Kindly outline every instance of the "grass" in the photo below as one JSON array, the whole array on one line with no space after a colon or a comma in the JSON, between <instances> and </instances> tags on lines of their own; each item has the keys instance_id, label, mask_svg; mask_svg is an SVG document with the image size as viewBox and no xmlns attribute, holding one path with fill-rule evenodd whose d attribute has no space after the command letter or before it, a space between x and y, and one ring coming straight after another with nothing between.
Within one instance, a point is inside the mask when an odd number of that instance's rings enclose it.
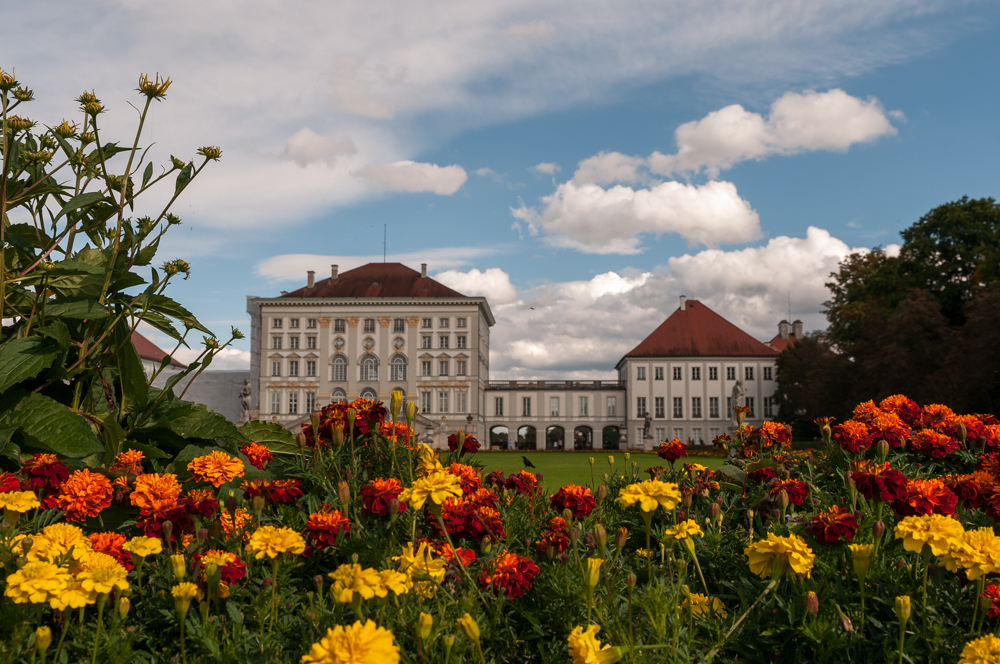
<instances>
[{"instance_id":1,"label":"grass","mask_svg":"<svg viewBox=\"0 0 1000 664\"><path fill-rule=\"evenodd\" d=\"M645 469L655 466L669 467L669 463L650 453L632 452L629 461L624 460L625 453L596 450L592 453L582 452L479 452L472 459L484 465L484 473L499 469L506 475L525 469L521 456L528 458L537 468L527 470L544 475L542 482L547 491L553 492L567 484L591 485L591 466L588 458L593 457L595 461L593 468L595 479L599 485L604 474L612 472L607 457L614 456L614 471L620 474L630 471L632 461L637 464L636 470L642 480L649 479ZM675 463L679 470L683 463L695 462L716 470L725 461L720 457L686 457Z\"/></svg>"}]
</instances>

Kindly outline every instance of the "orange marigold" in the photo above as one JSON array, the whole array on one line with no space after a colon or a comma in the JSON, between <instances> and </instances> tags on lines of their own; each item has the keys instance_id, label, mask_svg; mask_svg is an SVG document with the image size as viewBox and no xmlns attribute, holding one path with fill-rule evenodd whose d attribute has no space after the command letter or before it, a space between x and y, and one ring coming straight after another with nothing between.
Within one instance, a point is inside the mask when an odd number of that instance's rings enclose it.
<instances>
[{"instance_id":1,"label":"orange marigold","mask_svg":"<svg viewBox=\"0 0 1000 664\"><path fill-rule=\"evenodd\" d=\"M768 494L775 500L783 489L788 496L789 502L793 505L798 506L802 505L807 495L806 486L804 482L800 480L784 479L775 479Z\"/></svg>"},{"instance_id":2,"label":"orange marigold","mask_svg":"<svg viewBox=\"0 0 1000 664\"><path fill-rule=\"evenodd\" d=\"M881 410L872 400L870 400L857 405L853 411L853 419L864 423L868 425Z\"/></svg>"},{"instance_id":3,"label":"orange marigold","mask_svg":"<svg viewBox=\"0 0 1000 664\"><path fill-rule=\"evenodd\" d=\"M536 546L539 556L550 556L555 557L567 549L570 543L567 533L567 525L563 517L557 517L552 518L547 528L542 530L540 534L540 539L536 541Z\"/></svg>"},{"instance_id":4,"label":"orange marigold","mask_svg":"<svg viewBox=\"0 0 1000 664\"><path fill-rule=\"evenodd\" d=\"M195 458L188 464L187 469L195 480L208 482L217 488L222 485L244 475L244 466L242 461L229 455L224 452L216 450L206 455Z\"/></svg>"},{"instance_id":5,"label":"orange marigold","mask_svg":"<svg viewBox=\"0 0 1000 664\"><path fill-rule=\"evenodd\" d=\"M337 536L341 533L350 533L350 522L342 512L327 504L321 504L317 512L310 514L306 524L306 536L308 543L318 550L324 549L336 545Z\"/></svg>"},{"instance_id":6,"label":"orange marigold","mask_svg":"<svg viewBox=\"0 0 1000 664\"><path fill-rule=\"evenodd\" d=\"M359 490L362 501L363 508L369 512L382 516L388 515L390 502L394 499L398 499L404 488L398 479L392 478L374 478ZM399 502L398 514L406 510L406 503Z\"/></svg>"},{"instance_id":7,"label":"orange marigold","mask_svg":"<svg viewBox=\"0 0 1000 664\"><path fill-rule=\"evenodd\" d=\"M61 486L55 500L58 508L66 511L66 521L80 521L90 517L97 516L102 510L110 505L113 492L111 483L106 476L97 473L93 473L87 469L74 471Z\"/></svg>"},{"instance_id":8,"label":"orange marigold","mask_svg":"<svg viewBox=\"0 0 1000 664\"><path fill-rule=\"evenodd\" d=\"M515 598L523 596L530 588L533 580L540 570L531 559L512 553L503 553L493 560L492 568L484 571L480 574L479 582L482 587L491 587L496 595L503 589L507 598Z\"/></svg>"},{"instance_id":9,"label":"orange marigold","mask_svg":"<svg viewBox=\"0 0 1000 664\"><path fill-rule=\"evenodd\" d=\"M517 491L520 494L535 494L539 489L539 485L537 476L529 472L522 470L507 477L504 483L505 488Z\"/></svg>"},{"instance_id":10,"label":"orange marigold","mask_svg":"<svg viewBox=\"0 0 1000 664\"><path fill-rule=\"evenodd\" d=\"M111 471L119 471L134 475L139 475L143 473L142 464L145 455L140 451L132 450L128 450L117 455L115 463L110 468Z\"/></svg>"},{"instance_id":11,"label":"orange marigold","mask_svg":"<svg viewBox=\"0 0 1000 664\"><path fill-rule=\"evenodd\" d=\"M939 459L946 457L961 447L959 442L946 434L940 433L932 429L924 429L912 435L910 443L913 450L926 456Z\"/></svg>"},{"instance_id":12,"label":"orange marigold","mask_svg":"<svg viewBox=\"0 0 1000 664\"><path fill-rule=\"evenodd\" d=\"M131 504L145 510L160 512L175 506L181 491L181 487L175 474L164 474L150 473L137 476L135 482L135 487L130 495Z\"/></svg>"},{"instance_id":13,"label":"orange marigold","mask_svg":"<svg viewBox=\"0 0 1000 664\"><path fill-rule=\"evenodd\" d=\"M229 511L224 509L220 511L219 519L224 532L227 536L231 536L235 531L243 531L243 540L248 540L252 533L244 527L251 521L251 514L244 508L237 508L235 511L235 520Z\"/></svg>"},{"instance_id":14,"label":"orange marigold","mask_svg":"<svg viewBox=\"0 0 1000 664\"><path fill-rule=\"evenodd\" d=\"M905 396L900 394L896 394L885 398L878 405L883 411L892 412L899 416L907 426L912 427L919 426L921 422L921 412L920 408L916 403Z\"/></svg>"},{"instance_id":15,"label":"orange marigold","mask_svg":"<svg viewBox=\"0 0 1000 664\"><path fill-rule=\"evenodd\" d=\"M410 440L411 430L405 423L386 421L380 425L379 433L389 439L398 442L407 442Z\"/></svg>"},{"instance_id":16,"label":"orange marigold","mask_svg":"<svg viewBox=\"0 0 1000 664\"><path fill-rule=\"evenodd\" d=\"M791 441L791 433L785 425L777 422L769 421L765 421L751 435L753 441L759 446L762 451L767 451L776 446L780 449L786 447Z\"/></svg>"},{"instance_id":17,"label":"orange marigold","mask_svg":"<svg viewBox=\"0 0 1000 664\"><path fill-rule=\"evenodd\" d=\"M891 505L898 516L923 516L933 514L938 514L948 516L954 515L958 497L941 481L937 479L931 479L925 480L915 479L908 481L906 486L907 494L905 498L895 500Z\"/></svg>"},{"instance_id":18,"label":"orange marigold","mask_svg":"<svg viewBox=\"0 0 1000 664\"><path fill-rule=\"evenodd\" d=\"M131 554L121 547L128 541L125 535L114 532L100 532L87 535L94 551L104 553L113 557L120 564L128 570L132 570L133 566L131 559Z\"/></svg>"},{"instance_id":19,"label":"orange marigold","mask_svg":"<svg viewBox=\"0 0 1000 664\"><path fill-rule=\"evenodd\" d=\"M262 471L265 470L269 462L273 459L273 455L268 448L252 441L251 443L240 448L240 452L246 457L255 468Z\"/></svg>"},{"instance_id":20,"label":"orange marigold","mask_svg":"<svg viewBox=\"0 0 1000 664\"><path fill-rule=\"evenodd\" d=\"M835 504L827 510L821 512L814 517L808 529L816 541L822 544L831 545L838 543L842 537L844 541L851 541L859 528L855 515Z\"/></svg>"},{"instance_id":21,"label":"orange marigold","mask_svg":"<svg viewBox=\"0 0 1000 664\"><path fill-rule=\"evenodd\" d=\"M451 463L447 471L459 479L462 487L463 493L467 495L476 492L482 485L478 473L478 469L464 464L456 463Z\"/></svg>"},{"instance_id":22,"label":"orange marigold","mask_svg":"<svg viewBox=\"0 0 1000 664\"><path fill-rule=\"evenodd\" d=\"M902 446L910 432L909 428L896 413L877 410L867 423L870 436L874 440L885 440L890 448L897 448Z\"/></svg>"},{"instance_id":23,"label":"orange marigold","mask_svg":"<svg viewBox=\"0 0 1000 664\"><path fill-rule=\"evenodd\" d=\"M855 420L849 420L841 424L835 426L832 430L832 438L841 448L850 453L856 454L864 452L871 446L872 442L867 426L862 422Z\"/></svg>"},{"instance_id":24,"label":"orange marigold","mask_svg":"<svg viewBox=\"0 0 1000 664\"><path fill-rule=\"evenodd\" d=\"M931 404L922 408L921 415L922 428L932 429L943 434L949 427L953 425L956 415L952 409L942 404Z\"/></svg>"}]
</instances>

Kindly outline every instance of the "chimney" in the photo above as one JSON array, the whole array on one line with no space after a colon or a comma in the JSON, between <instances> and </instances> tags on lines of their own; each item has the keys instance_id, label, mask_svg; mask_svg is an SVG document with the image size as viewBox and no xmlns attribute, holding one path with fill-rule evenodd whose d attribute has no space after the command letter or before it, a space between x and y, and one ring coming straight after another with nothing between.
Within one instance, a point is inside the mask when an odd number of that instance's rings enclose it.
<instances>
[{"instance_id":1,"label":"chimney","mask_svg":"<svg viewBox=\"0 0 1000 664\"><path fill-rule=\"evenodd\" d=\"M686 308L686 299L687 299L685 295L681 295L680 298L680 310L685 312Z\"/></svg>"},{"instance_id":2,"label":"chimney","mask_svg":"<svg viewBox=\"0 0 1000 664\"><path fill-rule=\"evenodd\" d=\"M779 329L779 334L780 338L785 340L789 339L789 324L787 320L781 320L778 325Z\"/></svg>"},{"instance_id":3,"label":"chimney","mask_svg":"<svg viewBox=\"0 0 1000 664\"><path fill-rule=\"evenodd\" d=\"M335 264L334 264L332 265L331 266L331 279L335 281L336 280L338 279L338 270L339 266Z\"/></svg>"},{"instance_id":4,"label":"chimney","mask_svg":"<svg viewBox=\"0 0 1000 664\"><path fill-rule=\"evenodd\" d=\"M314 288L315 276L315 272L311 270L307 272L307 288Z\"/></svg>"},{"instance_id":5,"label":"chimney","mask_svg":"<svg viewBox=\"0 0 1000 664\"><path fill-rule=\"evenodd\" d=\"M427 264L422 262L421 267L421 278L426 278L427 276Z\"/></svg>"},{"instance_id":6,"label":"chimney","mask_svg":"<svg viewBox=\"0 0 1000 664\"><path fill-rule=\"evenodd\" d=\"M792 324L793 335L794 335L796 339L801 339L803 335L803 324L801 320L795 320Z\"/></svg>"}]
</instances>

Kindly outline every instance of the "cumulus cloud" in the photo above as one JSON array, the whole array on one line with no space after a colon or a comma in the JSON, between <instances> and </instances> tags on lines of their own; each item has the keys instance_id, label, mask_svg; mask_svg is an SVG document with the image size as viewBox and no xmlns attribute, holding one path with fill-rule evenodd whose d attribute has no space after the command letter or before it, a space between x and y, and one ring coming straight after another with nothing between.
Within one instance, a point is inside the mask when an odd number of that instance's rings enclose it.
<instances>
[{"instance_id":1,"label":"cumulus cloud","mask_svg":"<svg viewBox=\"0 0 1000 664\"><path fill-rule=\"evenodd\" d=\"M286 142L284 152L285 157L303 166L312 162L321 161L331 162L341 155L351 155L356 153L357 149L351 140L346 137L335 140L316 134L307 126L289 138Z\"/></svg>"},{"instance_id":2,"label":"cumulus cloud","mask_svg":"<svg viewBox=\"0 0 1000 664\"><path fill-rule=\"evenodd\" d=\"M644 189L636 189L620 185L606 189L596 184L581 184L571 181L560 185L552 195L543 198L543 210L524 207L512 210L514 217L527 223L530 231L535 234L543 233L552 244L598 254L632 254L640 252L641 236L647 234L658 237L664 233L678 233L692 245L714 246L722 243L742 243L757 239L761 234L758 216L747 201L743 200L732 183L715 181L698 186L669 181Z\"/></svg>"},{"instance_id":3,"label":"cumulus cloud","mask_svg":"<svg viewBox=\"0 0 1000 664\"><path fill-rule=\"evenodd\" d=\"M466 272L455 270L449 270L435 274L434 279L457 291L470 296L483 296L487 298L491 306L509 304L517 299L517 292L507 273L498 268L489 268L483 271L473 269Z\"/></svg>"},{"instance_id":4,"label":"cumulus cloud","mask_svg":"<svg viewBox=\"0 0 1000 664\"><path fill-rule=\"evenodd\" d=\"M316 272L317 281L330 275L330 266L336 264L341 272L372 262L383 262L383 255L328 255L306 254L283 254L268 258L257 263L253 271L259 276L275 282L288 281L305 283L307 270ZM390 253L384 258L388 262L399 262L419 271L421 263L427 263L430 270L445 270L466 266L499 251L499 247L458 247L432 248L400 253Z\"/></svg>"},{"instance_id":5,"label":"cumulus cloud","mask_svg":"<svg viewBox=\"0 0 1000 664\"><path fill-rule=\"evenodd\" d=\"M599 154L581 161L573 177L573 181L578 184L606 184L616 182L622 182L631 183L641 181L643 177L639 176L639 169L646 166L646 160L639 157L634 157L615 152L600 152Z\"/></svg>"},{"instance_id":6,"label":"cumulus cloud","mask_svg":"<svg viewBox=\"0 0 1000 664\"><path fill-rule=\"evenodd\" d=\"M558 164L551 162L543 162L529 168L528 170L537 174L553 175L561 170L560 166Z\"/></svg>"},{"instance_id":7,"label":"cumulus cloud","mask_svg":"<svg viewBox=\"0 0 1000 664\"><path fill-rule=\"evenodd\" d=\"M467 175L464 169L456 164L443 167L433 164L404 160L392 163L367 165L358 171L359 175L380 185L387 190L411 192L431 192L441 195L452 195L467 181Z\"/></svg>"}]
</instances>

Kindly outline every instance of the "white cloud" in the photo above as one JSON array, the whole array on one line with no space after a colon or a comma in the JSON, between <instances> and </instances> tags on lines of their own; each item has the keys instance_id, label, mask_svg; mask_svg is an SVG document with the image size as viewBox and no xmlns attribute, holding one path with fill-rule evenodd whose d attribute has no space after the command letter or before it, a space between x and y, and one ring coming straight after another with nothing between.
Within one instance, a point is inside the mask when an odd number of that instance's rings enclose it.
<instances>
[{"instance_id":1,"label":"white cloud","mask_svg":"<svg viewBox=\"0 0 1000 664\"><path fill-rule=\"evenodd\" d=\"M485 296L492 307L513 302L517 299L517 292L507 273L498 268L489 268L483 271L474 269L464 272L453 270L449 270L435 274L434 279L455 290L469 296Z\"/></svg>"},{"instance_id":2,"label":"white cloud","mask_svg":"<svg viewBox=\"0 0 1000 664\"><path fill-rule=\"evenodd\" d=\"M609 254L632 254L640 252L641 235L648 234L659 236L664 233L678 233L691 244L717 245L723 243L742 243L760 238L759 218L748 202L741 199L733 183L714 181L699 186L667 181L646 189L635 189L620 185L605 189L595 184L577 184L571 181L560 185L552 195L543 198L544 209L540 212L524 207L512 210L513 215L527 223L532 233L544 232L550 242L557 246L574 248L588 253Z\"/></svg>"},{"instance_id":3,"label":"white cloud","mask_svg":"<svg viewBox=\"0 0 1000 664\"><path fill-rule=\"evenodd\" d=\"M225 348L217 353L206 371L248 370L250 368L251 352L230 348ZM181 348L173 355L177 360L185 364L193 362L201 354L202 348Z\"/></svg>"},{"instance_id":4,"label":"white cloud","mask_svg":"<svg viewBox=\"0 0 1000 664\"><path fill-rule=\"evenodd\" d=\"M572 180L577 184L607 184L617 182L633 183L643 180L637 171L646 165L646 160L639 157L634 157L615 152L600 152L599 154L581 161Z\"/></svg>"},{"instance_id":5,"label":"white cloud","mask_svg":"<svg viewBox=\"0 0 1000 664\"><path fill-rule=\"evenodd\" d=\"M341 273L368 263L383 263L383 255L327 255L305 254L285 254L268 258L255 265L254 272L259 276L272 281L291 281L305 283L307 270L315 271L317 280L330 276L330 265L337 264ZM408 265L419 271L421 263L427 263L430 271L435 271L467 266L500 250L500 247L470 247L443 247L388 254L385 259L388 262L396 262Z\"/></svg>"},{"instance_id":6,"label":"white cloud","mask_svg":"<svg viewBox=\"0 0 1000 664\"><path fill-rule=\"evenodd\" d=\"M552 24L545 20L540 20L529 23L519 24L510 26L506 31L508 34L519 37L530 37L547 36L552 34L554 30Z\"/></svg>"},{"instance_id":7,"label":"white cloud","mask_svg":"<svg viewBox=\"0 0 1000 664\"><path fill-rule=\"evenodd\" d=\"M331 164L338 156L355 154L357 149L349 138L345 137L338 140L333 140L315 133L307 126L292 136L286 141L284 153L285 157L302 165L318 161L326 161Z\"/></svg>"},{"instance_id":8,"label":"white cloud","mask_svg":"<svg viewBox=\"0 0 1000 664\"><path fill-rule=\"evenodd\" d=\"M468 178L464 169L457 165L442 166L405 160L392 163L367 165L358 171L359 175L381 185L386 189L394 191L417 192L431 192L441 195L450 195L456 192Z\"/></svg>"},{"instance_id":9,"label":"white cloud","mask_svg":"<svg viewBox=\"0 0 1000 664\"><path fill-rule=\"evenodd\" d=\"M481 177L492 177L494 178L500 175L488 167L483 167L474 171L474 174Z\"/></svg>"},{"instance_id":10,"label":"white cloud","mask_svg":"<svg viewBox=\"0 0 1000 664\"><path fill-rule=\"evenodd\" d=\"M551 162L543 162L529 168L528 170L538 174L553 175L561 170L560 166L558 164Z\"/></svg>"}]
</instances>

